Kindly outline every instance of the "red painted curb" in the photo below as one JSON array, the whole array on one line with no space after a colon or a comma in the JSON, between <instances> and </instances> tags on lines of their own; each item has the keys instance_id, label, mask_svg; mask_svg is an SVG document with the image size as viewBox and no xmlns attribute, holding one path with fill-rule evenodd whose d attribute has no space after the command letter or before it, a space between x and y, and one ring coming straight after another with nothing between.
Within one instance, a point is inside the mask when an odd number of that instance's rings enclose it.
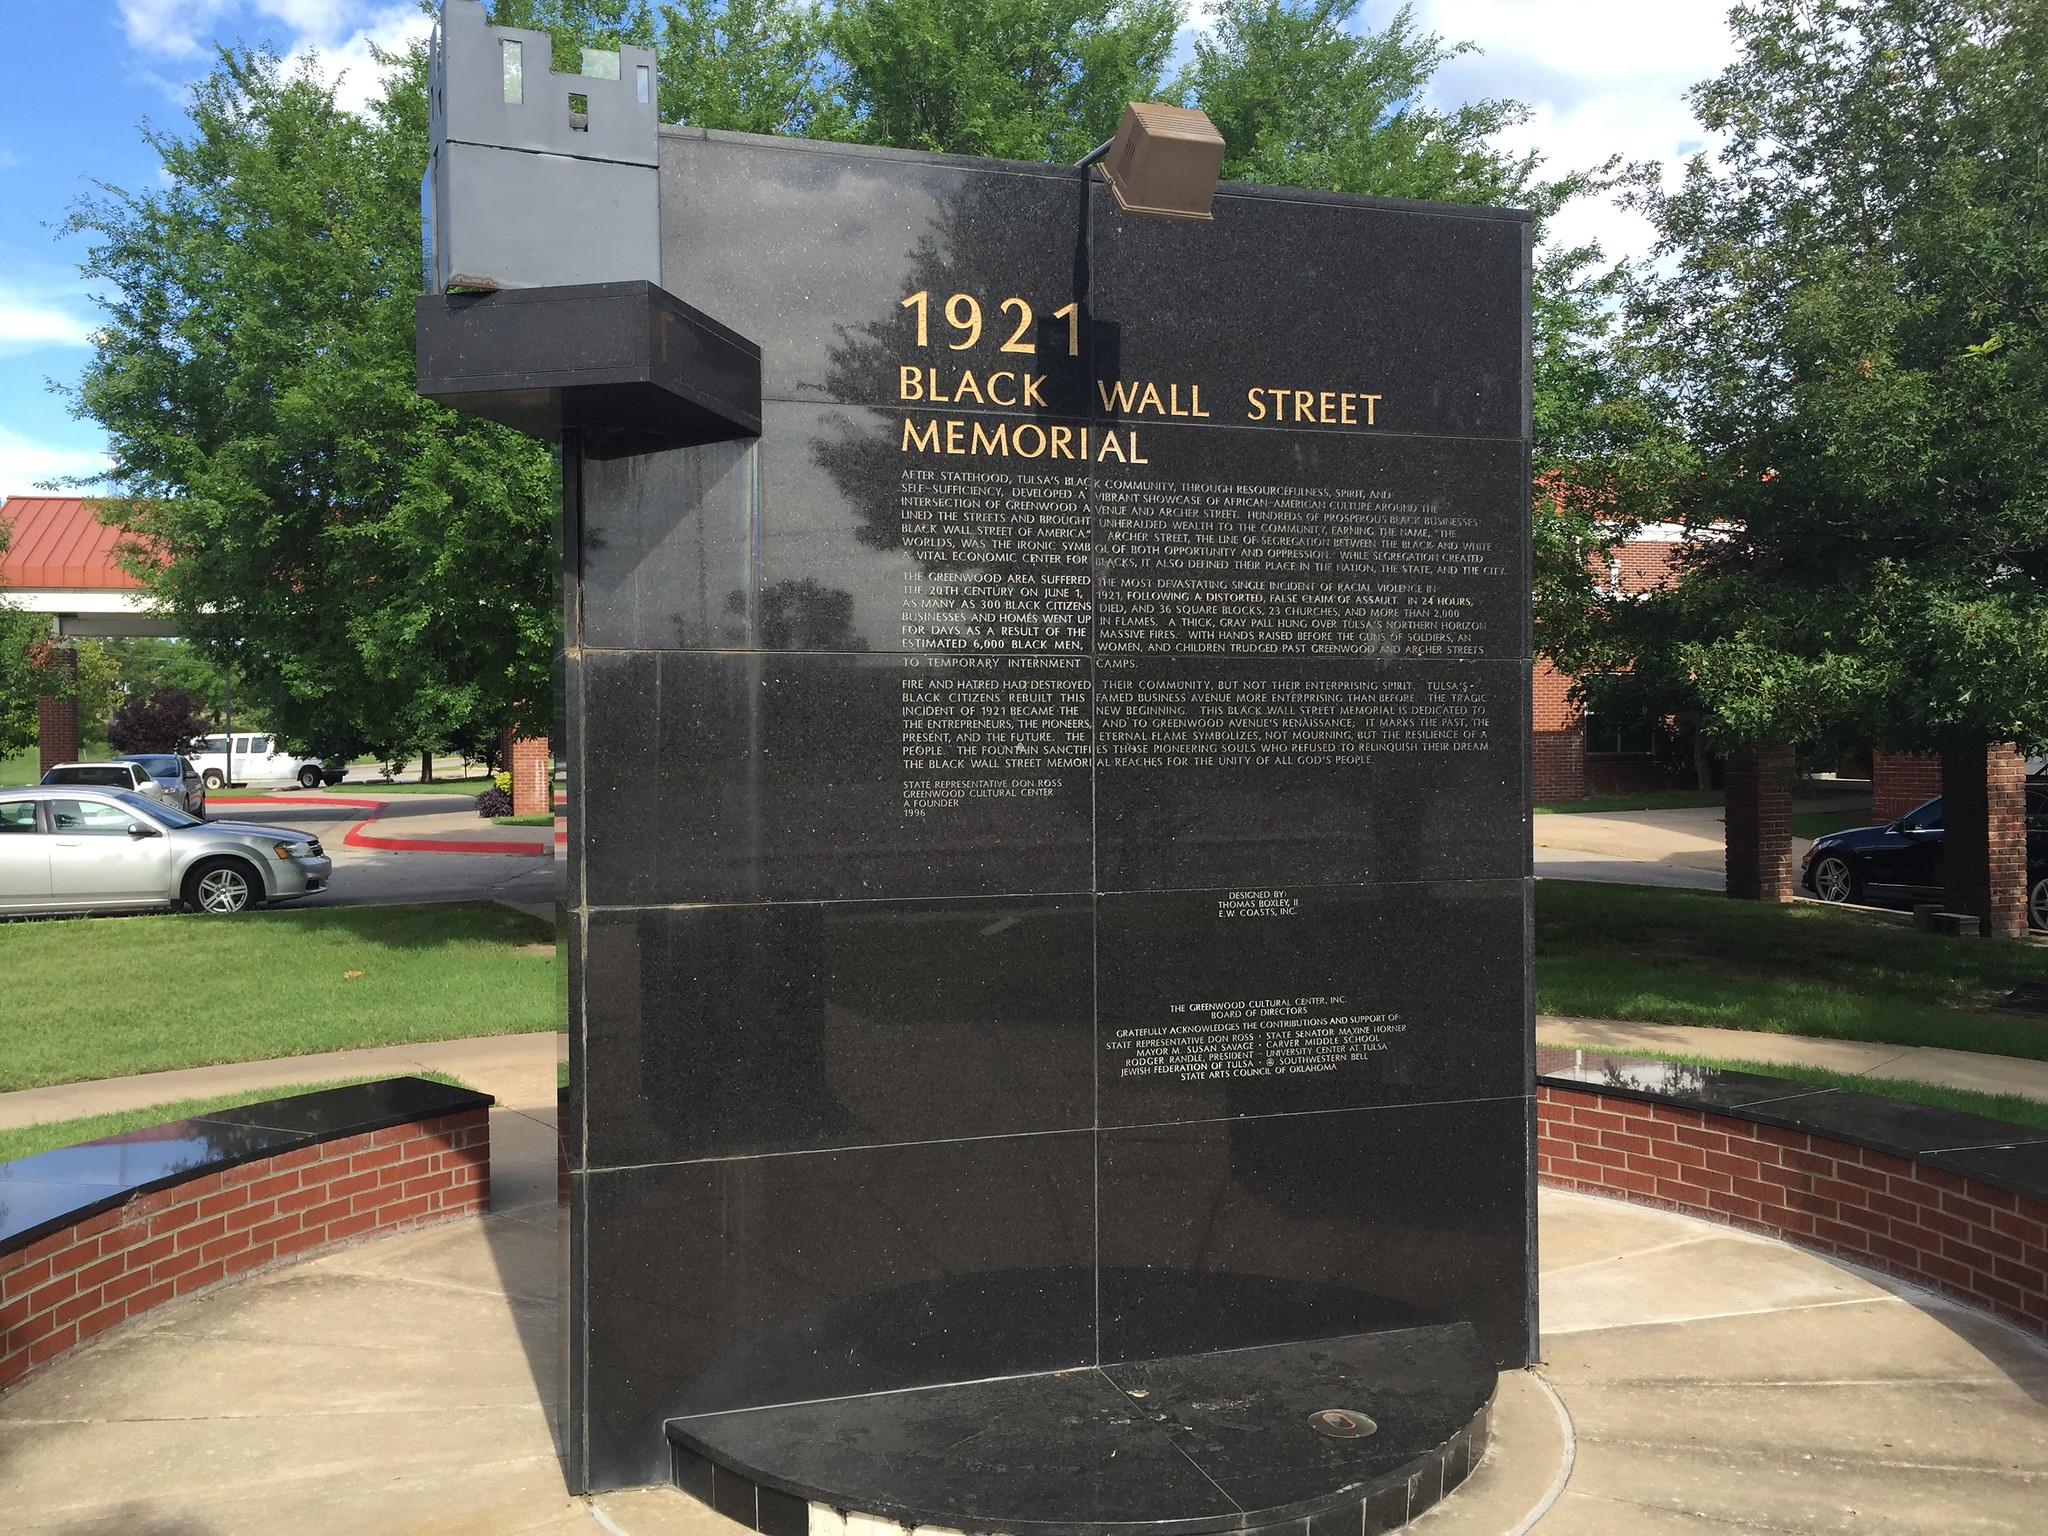
<instances>
[{"instance_id":1,"label":"red painted curb","mask_svg":"<svg viewBox=\"0 0 2048 1536\"><path fill-rule=\"evenodd\" d=\"M337 797L330 797L317 801L274 796L248 796L209 802L209 810L218 805L289 805L303 808L310 805L329 805L370 810L370 814L348 830L341 840L345 846L372 850L437 852L539 856L550 854L554 850L548 843L484 841L435 838L389 838L370 835L362 829L383 814L390 801ZM555 842L565 841L565 834L557 831Z\"/></svg>"}]
</instances>

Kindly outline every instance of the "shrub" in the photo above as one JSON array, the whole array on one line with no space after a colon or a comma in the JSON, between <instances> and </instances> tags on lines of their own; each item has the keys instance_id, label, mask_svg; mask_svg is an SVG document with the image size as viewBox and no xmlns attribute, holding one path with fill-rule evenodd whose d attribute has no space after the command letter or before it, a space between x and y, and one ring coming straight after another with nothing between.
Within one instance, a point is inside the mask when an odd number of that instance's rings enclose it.
<instances>
[{"instance_id":1,"label":"shrub","mask_svg":"<svg viewBox=\"0 0 2048 1536\"><path fill-rule=\"evenodd\" d=\"M189 752L192 738L205 734L209 725L200 712L200 701L178 687L164 685L145 698L130 698L115 710L107 730L108 741L118 752L138 754Z\"/></svg>"},{"instance_id":2,"label":"shrub","mask_svg":"<svg viewBox=\"0 0 2048 1536\"><path fill-rule=\"evenodd\" d=\"M512 775L509 769L500 769L492 774L492 781L497 791L509 795L512 790Z\"/></svg>"},{"instance_id":3,"label":"shrub","mask_svg":"<svg viewBox=\"0 0 2048 1536\"><path fill-rule=\"evenodd\" d=\"M513 815L513 800L507 791L494 787L479 794L475 802L478 816L487 818Z\"/></svg>"}]
</instances>

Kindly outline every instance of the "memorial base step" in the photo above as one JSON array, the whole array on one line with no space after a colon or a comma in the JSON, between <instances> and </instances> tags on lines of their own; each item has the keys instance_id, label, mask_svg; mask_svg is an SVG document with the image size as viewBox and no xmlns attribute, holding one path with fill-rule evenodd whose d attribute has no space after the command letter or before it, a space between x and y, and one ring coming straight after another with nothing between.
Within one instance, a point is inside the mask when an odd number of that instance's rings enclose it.
<instances>
[{"instance_id":1,"label":"memorial base step","mask_svg":"<svg viewBox=\"0 0 2048 1536\"><path fill-rule=\"evenodd\" d=\"M680 1418L666 1424L677 1486L764 1536L867 1536L877 1523L999 1536L1198 1536L1211 1532L1286 1532L1296 1536L1371 1536L1398 1529L1457 1487L1485 1450L1496 1372L1468 1325L1456 1324L1183 1356Z\"/></svg>"}]
</instances>

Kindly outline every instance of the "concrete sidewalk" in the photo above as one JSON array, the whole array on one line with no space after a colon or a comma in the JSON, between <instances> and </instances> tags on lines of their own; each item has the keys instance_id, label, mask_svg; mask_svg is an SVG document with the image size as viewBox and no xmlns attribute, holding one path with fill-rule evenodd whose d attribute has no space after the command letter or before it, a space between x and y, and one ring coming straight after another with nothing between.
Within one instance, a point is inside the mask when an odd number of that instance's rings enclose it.
<instances>
[{"instance_id":1,"label":"concrete sidewalk","mask_svg":"<svg viewBox=\"0 0 2048 1536\"><path fill-rule=\"evenodd\" d=\"M1570 851L1650 863L1672 864L1717 874L1722 871L1725 839L1722 807L1704 807L1596 814L1540 814L1532 817L1534 845L1538 848Z\"/></svg>"},{"instance_id":2,"label":"concrete sidewalk","mask_svg":"<svg viewBox=\"0 0 2048 1536\"><path fill-rule=\"evenodd\" d=\"M1538 1015L1536 1033L1542 1044L1588 1048L1618 1054L1677 1054L1821 1068L1870 1077L1904 1079L1985 1093L2016 1095L2048 1104L2048 1062L1944 1049L1798 1037L1763 1032Z\"/></svg>"},{"instance_id":3,"label":"concrete sidewalk","mask_svg":"<svg viewBox=\"0 0 2048 1536\"><path fill-rule=\"evenodd\" d=\"M135 1319L0 1395L0 1526L36 1536L351 1536L464 1532L578 1536L743 1536L742 1528L665 1487L572 1498L558 1474L560 1212L555 1203L554 1081L563 1037L539 1033L158 1074L0 1098L9 1123L202 1091L240 1080L305 1081L362 1071L437 1065L501 1097L492 1119L493 1213L284 1266ZM1645 1536L1743 1529L1796 1533L1881 1530L1915 1536L2039 1531L2048 1485L2048 1349L2003 1325L1925 1293L1766 1239L1683 1216L1546 1190L1539 1200L1543 1363L1502 1378L1493 1448L1465 1488L1415 1525L1428 1536ZM1544 1039L1589 1035L1589 1021L1543 1020Z\"/></svg>"},{"instance_id":4,"label":"concrete sidewalk","mask_svg":"<svg viewBox=\"0 0 2048 1536\"><path fill-rule=\"evenodd\" d=\"M543 1110L552 1125L559 1062L567 1059L567 1034L552 1031L376 1047L329 1053L207 1066L42 1087L0 1094L0 1130L139 1108L181 1100L211 1097L259 1088L318 1083L356 1077L441 1071L495 1097L503 1107Z\"/></svg>"}]
</instances>

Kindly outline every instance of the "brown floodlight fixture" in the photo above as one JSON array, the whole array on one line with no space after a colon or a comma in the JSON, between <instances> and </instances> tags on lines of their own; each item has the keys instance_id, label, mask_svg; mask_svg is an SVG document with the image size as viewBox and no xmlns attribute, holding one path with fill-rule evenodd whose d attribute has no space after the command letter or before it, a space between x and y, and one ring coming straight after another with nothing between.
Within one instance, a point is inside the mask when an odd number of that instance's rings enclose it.
<instances>
[{"instance_id":1,"label":"brown floodlight fixture","mask_svg":"<svg viewBox=\"0 0 2048 1536\"><path fill-rule=\"evenodd\" d=\"M1101 162L1102 172L1120 206L1127 212L1165 217L1209 220L1224 153L1224 139L1204 112L1160 103L1128 103L1115 137L1080 163Z\"/></svg>"}]
</instances>

